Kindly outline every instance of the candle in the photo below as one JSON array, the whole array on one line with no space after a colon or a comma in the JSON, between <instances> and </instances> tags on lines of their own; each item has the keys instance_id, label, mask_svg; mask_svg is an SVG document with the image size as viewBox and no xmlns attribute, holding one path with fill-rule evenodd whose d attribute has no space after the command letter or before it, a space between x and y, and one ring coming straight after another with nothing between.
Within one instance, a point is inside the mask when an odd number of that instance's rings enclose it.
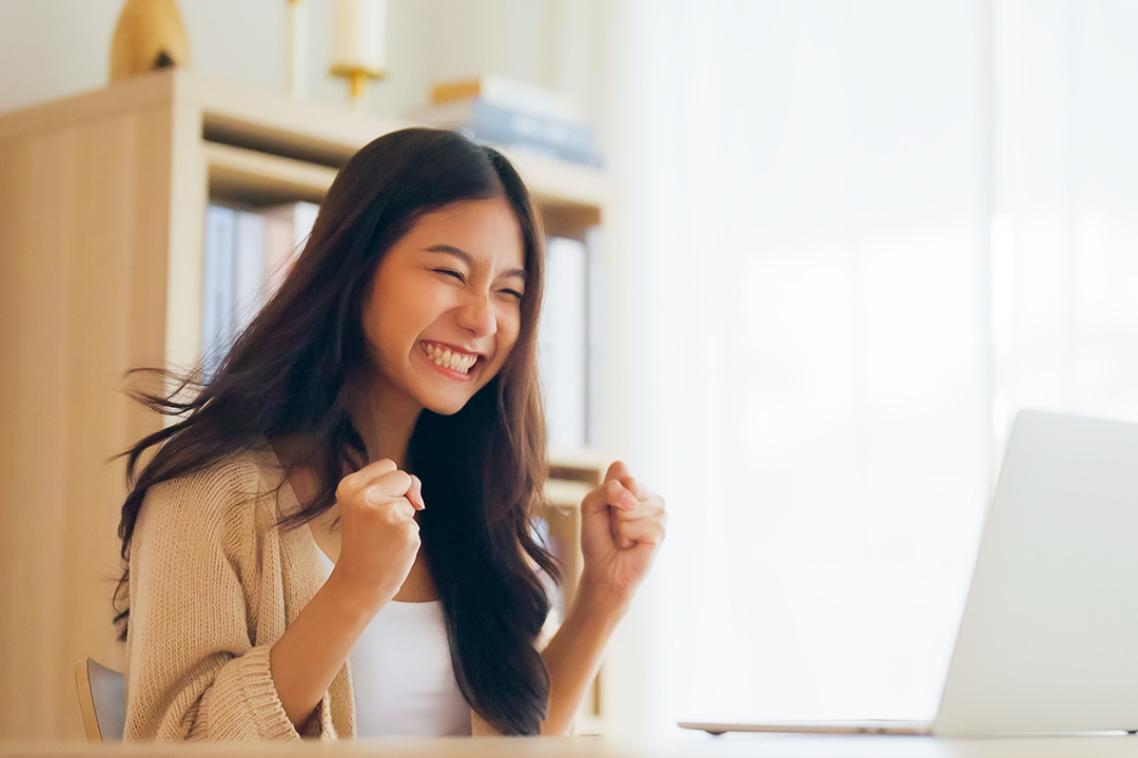
<instances>
[{"instance_id":1,"label":"candle","mask_svg":"<svg viewBox=\"0 0 1138 758\"><path fill-rule=\"evenodd\" d=\"M385 67L386 0L334 0L332 59L333 68L342 70L361 69L373 75L380 75Z\"/></svg>"}]
</instances>

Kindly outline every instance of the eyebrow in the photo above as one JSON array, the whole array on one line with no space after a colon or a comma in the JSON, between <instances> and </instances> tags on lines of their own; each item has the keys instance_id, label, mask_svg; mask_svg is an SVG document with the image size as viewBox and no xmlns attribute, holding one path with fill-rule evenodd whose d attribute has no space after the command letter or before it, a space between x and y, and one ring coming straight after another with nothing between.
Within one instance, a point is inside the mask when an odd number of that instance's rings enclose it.
<instances>
[{"instance_id":1,"label":"eyebrow","mask_svg":"<svg viewBox=\"0 0 1138 758\"><path fill-rule=\"evenodd\" d=\"M476 266L473 258L470 254L463 250L454 246L445 244L437 244L423 249L427 252L450 254L461 259L472 268ZM509 277L515 276L521 278L524 282L526 279L526 272L522 269L513 269L503 273L502 276Z\"/></svg>"}]
</instances>

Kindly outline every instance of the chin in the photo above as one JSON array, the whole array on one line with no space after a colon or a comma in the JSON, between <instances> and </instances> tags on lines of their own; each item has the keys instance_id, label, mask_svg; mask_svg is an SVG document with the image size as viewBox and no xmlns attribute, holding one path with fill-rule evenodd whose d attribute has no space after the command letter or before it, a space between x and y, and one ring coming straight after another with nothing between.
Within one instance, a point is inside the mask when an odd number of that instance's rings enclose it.
<instances>
[{"instance_id":1,"label":"chin","mask_svg":"<svg viewBox=\"0 0 1138 758\"><path fill-rule=\"evenodd\" d=\"M458 413L466 405L465 405L454 407L455 406L437 407L427 406L427 409L430 410L437 415L444 416L452 416Z\"/></svg>"},{"instance_id":2,"label":"chin","mask_svg":"<svg viewBox=\"0 0 1138 758\"><path fill-rule=\"evenodd\" d=\"M426 409L438 415L449 416L456 414L464 408L469 400L461 401L452 400L441 402L433 401L423 402L422 406Z\"/></svg>"}]
</instances>

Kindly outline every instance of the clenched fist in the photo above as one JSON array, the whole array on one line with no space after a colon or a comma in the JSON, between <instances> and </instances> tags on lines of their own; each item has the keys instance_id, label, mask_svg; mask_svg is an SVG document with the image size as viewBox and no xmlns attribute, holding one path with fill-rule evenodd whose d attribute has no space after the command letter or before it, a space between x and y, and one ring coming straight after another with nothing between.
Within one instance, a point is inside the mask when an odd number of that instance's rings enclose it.
<instances>
[{"instance_id":1,"label":"clenched fist","mask_svg":"<svg viewBox=\"0 0 1138 758\"><path fill-rule=\"evenodd\" d=\"M388 458L374 462L343 478L337 487L336 497L340 521L340 553L330 579L349 589L353 595L378 608L396 595L410 572L420 547L419 526L414 518L416 511L425 509L419 478L397 468L396 463Z\"/></svg>"}]
</instances>

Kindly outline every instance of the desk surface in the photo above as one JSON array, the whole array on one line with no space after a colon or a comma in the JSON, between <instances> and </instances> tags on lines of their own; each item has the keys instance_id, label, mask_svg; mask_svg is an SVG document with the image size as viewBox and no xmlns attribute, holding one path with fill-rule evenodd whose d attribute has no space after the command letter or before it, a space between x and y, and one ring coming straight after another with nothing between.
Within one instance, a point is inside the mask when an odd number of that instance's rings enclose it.
<instances>
[{"instance_id":1,"label":"desk surface","mask_svg":"<svg viewBox=\"0 0 1138 758\"><path fill-rule=\"evenodd\" d=\"M487 737L464 737L429 739L396 738L320 743L228 743L93 745L82 743L0 743L0 756L17 756L61 758L88 758L92 756L152 756L160 758L202 755L218 758L266 758L280 756L371 756L419 758L654 758L668 756L687 758L968 758L1138 758L1138 736L1095 736L1028 738L948 739L918 736L729 734L717 737L696 733L674 737L635 739L604 737L533 738Z\"/></svg>"}]
</instances>

